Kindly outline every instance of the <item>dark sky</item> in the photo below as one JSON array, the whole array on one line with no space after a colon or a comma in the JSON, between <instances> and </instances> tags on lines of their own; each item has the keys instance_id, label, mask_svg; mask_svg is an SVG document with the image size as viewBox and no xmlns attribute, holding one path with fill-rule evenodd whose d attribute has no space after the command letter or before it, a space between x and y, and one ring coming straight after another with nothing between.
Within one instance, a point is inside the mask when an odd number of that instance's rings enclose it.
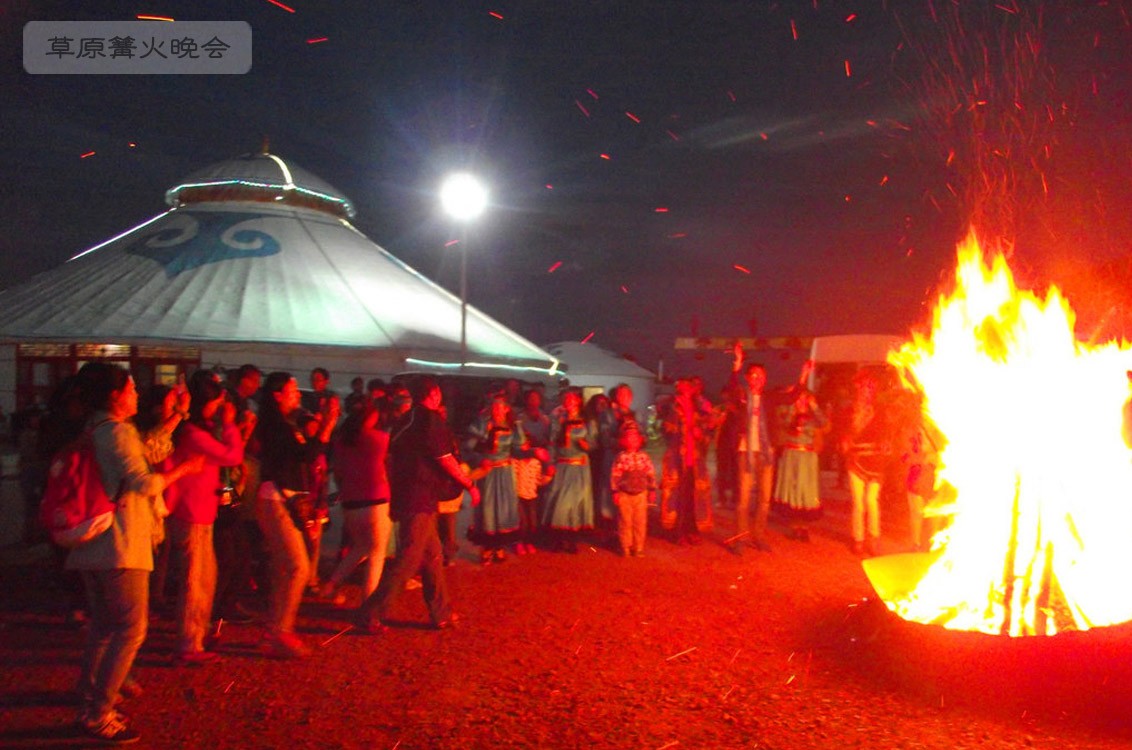
<instances>
[{"instance_id":1,"label":"dark sky","mask_svg":"<svg viewBox=\"0 0 1132 750\"><path fill-rule=\"evenodd\" d=\"M0 7L4 60L0 109L0 279L14 284L163 210L164 191L203 166L258 149L266 133L273 152L323 178L353 199L359 211L354 223L373 240L450 289L458 289L458 255L444 245L456 232L439 214L435 191L444 172L463 166L484 175L493 190L493 206L468 235L470 302L537 343L585 338L653 368L663 356L668 371L727 365L719 353L700 363L672 349L677 335L807 335L854 332L901 332L923 319L931 292L953 261L955 240L987 195L1002 229L1021 247L1044 245L1019 259L1034 277L1072 257L1116 259L1128 253L1132 44L1128 1L955 3L949 0L726 2L384 2L287 0L293 14L265 0L100 2L87 4L11 0ZM27 20L133 20L139 12L190 20L246 20L253 27L254 70L243 76L32 76L22 71L21 29Z\"/></svg>"}]
</instances>

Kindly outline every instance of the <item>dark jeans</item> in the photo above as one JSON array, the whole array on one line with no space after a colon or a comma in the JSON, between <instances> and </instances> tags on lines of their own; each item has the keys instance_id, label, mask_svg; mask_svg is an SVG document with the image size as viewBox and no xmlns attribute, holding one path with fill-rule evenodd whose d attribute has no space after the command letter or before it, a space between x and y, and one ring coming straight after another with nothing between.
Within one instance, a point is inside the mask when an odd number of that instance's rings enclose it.
<instances>
[{"instance_id":1,"label":"dark jeans","mask_svg":"<svg viewBox=\"0 0 1132 750\"><path fill-rule=\"evenodd\" d=\"M65 606L67 615L77 611L84 611L88 609L87 598L83 581L78 571L65 569L65 564L69 551L68 549L52 544L53 584L61 591Z\"/></svg>"},{"instance_id":2,"label":"dark jeans","mask_svg":"<svg viewBox=\"0 0 1132 750\"><path fill-rule=\"evenodd\" d=\"M681 472L678 484L676 488L677 499L676 504L677 517L676 532L676 537L698 536L695 514L695 474L691 468L685 468Z\"/></svg>"},{"instance_id":3,"label":"dark jeans","mask_svg":"<svg viewBox=\"0 0 1132 750\"><path fill-rule=\"evenodd\" d=\"M437 512L427 513L417 513L399 520L398 555L394 560L391 568L383 575L376 591L362 603L358 613L364 619L371 620L375 617L381 620L385 620L405 589L406 583L419 572L422 578L423 592L432 623L436 625L448 620L452 613L443 568L443 552L437 529Z\"/></svg>"},{"instance_id":4,"label":"dark jeans","mask_svg":"<svg viewBox=\"0 0 1132 750\"><path fill-rule=\"evenodd\" d=\"M149 571L133 569L116 569L103 571L82 571L82 578L86 589L90 616L87 644L83 657L78 689L82 702L81 709L88 719L100 719L112 710L122 684L129 674L136 656L145 638L147 630Z\"/></svg>"},{"instance_id":5,"label":"dark jeans","mask_svg":"<svg viewBox=\"0 0 1132 750\"><path fill-rule=\"evenodd\" d=\"M456 530L457 513L438 513L438 534L442 545L444 561L447 562L456 556L458 549L458 544Z\"/></svg>"},{"instance_id":6,"label":"dark jeans","mask_svg":"<svg viewBox=\"0 0 1132 750\"><path fill-rule=\"evenodd\" d=\"M217 563L217 580L214 604L214 614L219 618L231 613L238 597L247 591L252 572L253 560L253 544L246 521L237 515L239 511L233 510L221 510L214 525L214 535L213 540Z\"/></svg>"},{"instance_id":7,"label":"dark jeans","mask_svg":"<svg viewBox=\"0 0 1132 750\"><path fill-rule=\"evenodd\" d=\"M152 604L159 615L168 616L170 605L167 589L169 584L169 569L174 563L183 564L179 557L174 560L172 549L172 544L167 537L154 551L154 568L150 576L149 597ZM180 578L176 570L172 579Z\"/></svg>"}]
</instances>

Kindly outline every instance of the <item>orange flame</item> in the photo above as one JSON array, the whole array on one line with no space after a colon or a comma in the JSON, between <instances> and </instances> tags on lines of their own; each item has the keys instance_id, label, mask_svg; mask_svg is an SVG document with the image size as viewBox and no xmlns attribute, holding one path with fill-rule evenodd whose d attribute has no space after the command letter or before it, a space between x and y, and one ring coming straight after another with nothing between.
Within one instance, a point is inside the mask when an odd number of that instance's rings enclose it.
<instances>
[{"instance_id":1,"label":"orange flame","mask_svg":"<svg viewBox=\"0 0 1132 750\"><path fill-rule=\"evenodd\" d=\"M1049 635L1132 620L1132 591L1125 579L1132 566L1132 462L1123 417L1128 398L1132 352L1127 343L1085 344L1074 338L1075 313L1055 286L1043 296L1018 288L1001 253L986 261L973 231L959 247L955 290L938 298L929 335L917 335L889 358L906 382L922 393L924 420L943 436L936 486L940 491L928 512L948 522L932 539L931 565L909 592L887 598L888 607L906 619L957 629L1009 635Z\"/></svg>"}]
</instances>

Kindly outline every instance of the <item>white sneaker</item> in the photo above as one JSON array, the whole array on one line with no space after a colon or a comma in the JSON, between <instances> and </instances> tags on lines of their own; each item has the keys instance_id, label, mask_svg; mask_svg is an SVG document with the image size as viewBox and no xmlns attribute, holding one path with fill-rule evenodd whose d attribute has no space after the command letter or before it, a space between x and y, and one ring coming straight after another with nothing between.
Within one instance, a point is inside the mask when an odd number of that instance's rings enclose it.
<instances>
[{"instance_id":1,"label":"white sneaker","mask_svg":"<svg viewBox=\"0 0 1132 750\"><path fill-rule=\"evenodd\" d=\"M106 744L131 744L140 741L140 735L130 727L123 715L116 711L112 711L99 719L83 719L81 725L86 735Z\"/></svg>"}]
</instances>

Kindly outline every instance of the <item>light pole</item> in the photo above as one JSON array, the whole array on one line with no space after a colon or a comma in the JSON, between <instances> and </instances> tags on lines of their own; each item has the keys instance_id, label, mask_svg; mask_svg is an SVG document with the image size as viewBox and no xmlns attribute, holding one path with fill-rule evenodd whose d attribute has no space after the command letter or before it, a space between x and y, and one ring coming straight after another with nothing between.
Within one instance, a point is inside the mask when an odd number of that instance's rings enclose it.
<instances>
[{"instance_id":1,"label":"light pole","mask_svg":"<svg viewBox=\"0 0 1132 750\"><path fill-rule=\"evenodd\" d=\"M488 192L484 185L473 175L466 173L456 173L447 177L442 184L440 191L440 199L442 207L446 214L464 226L479 217L487 206ZM467 312L467 251L461 240L460 292L461 300L460 363L462 371L465 366L467 358L467 341L466 334Z\"/></svg>"}]
</instances>

